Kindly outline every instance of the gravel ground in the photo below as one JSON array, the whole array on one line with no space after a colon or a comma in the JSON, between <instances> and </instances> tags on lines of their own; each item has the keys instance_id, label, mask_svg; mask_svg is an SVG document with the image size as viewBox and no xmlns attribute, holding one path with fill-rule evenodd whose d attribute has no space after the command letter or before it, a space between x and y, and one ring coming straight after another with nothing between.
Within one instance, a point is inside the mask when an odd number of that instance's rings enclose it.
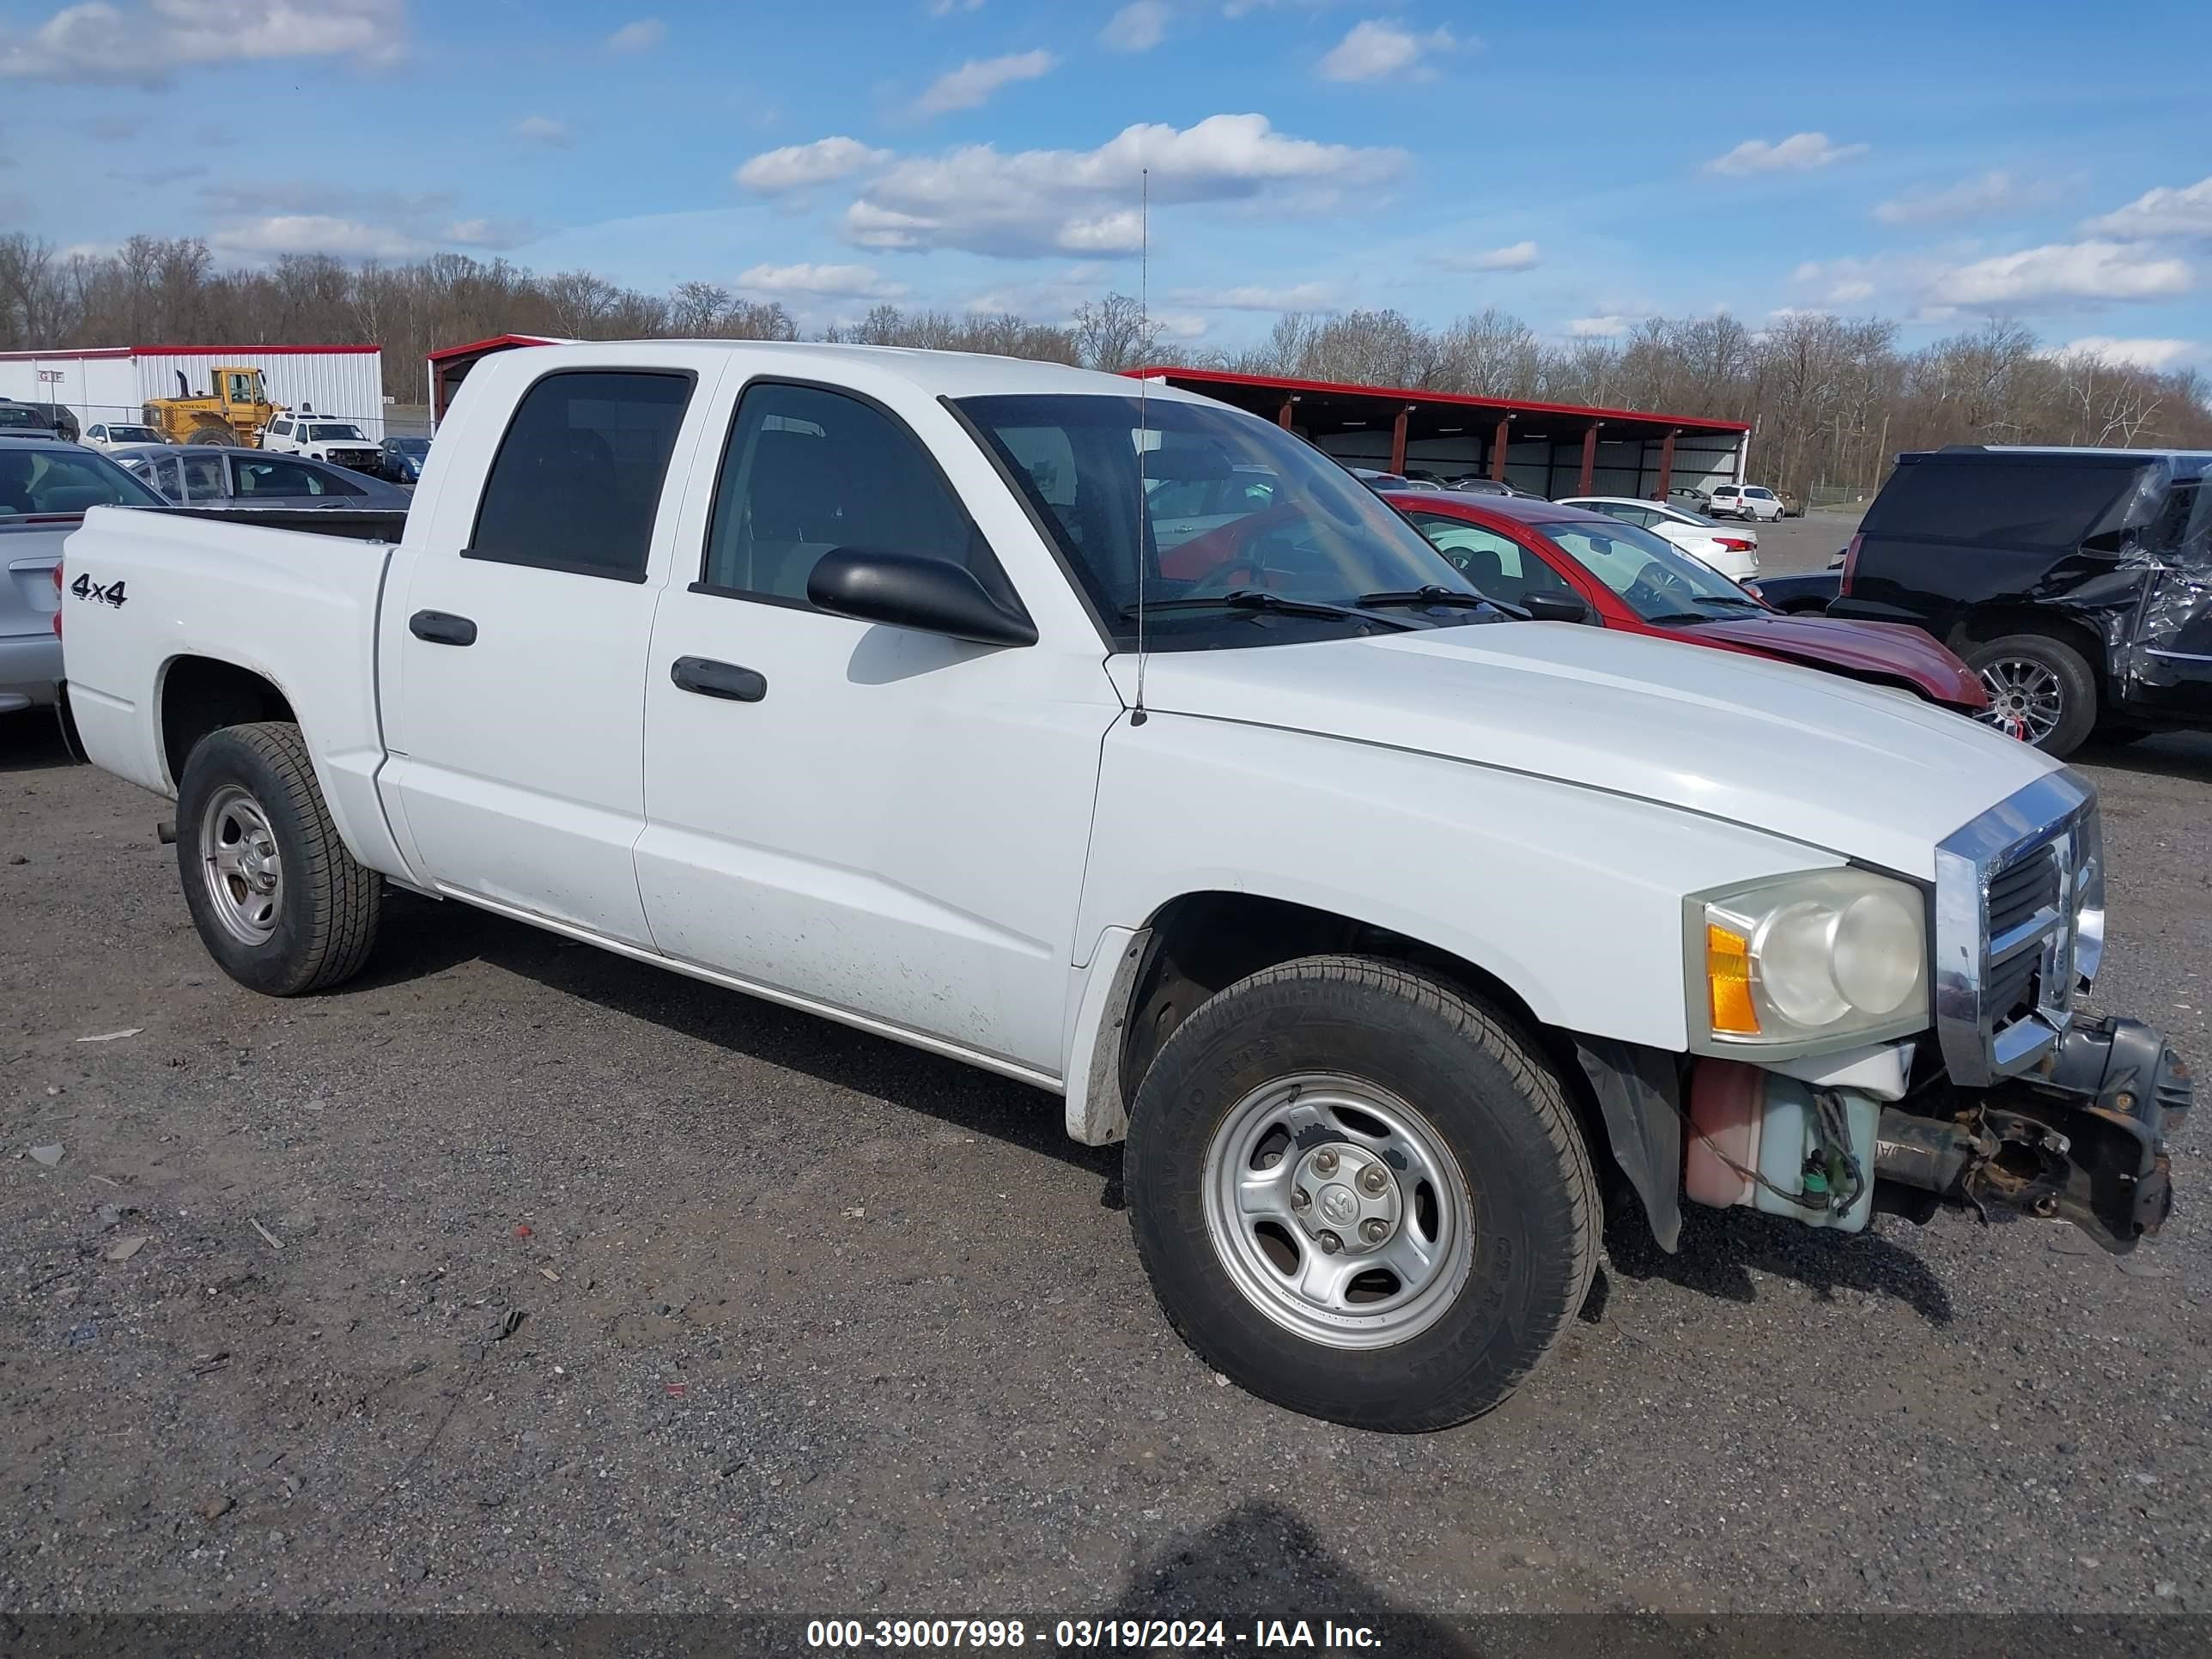
<instances>
[{"instance_id":1,"label":"gravel ground","mask_svg":"<svg viewBox=\"0 0 2212 1659\"><path fill-rule=\"evenodd\" d=\"M2212 1608L2212 1429L2204 1129L2191 1126L2174 1158L2180 1209L2159 1244L2117 1261L2056 1227L1882 1221L1850 1240L1738 1212L1690 1211L1678 1257L1618 1218L1584 1322L1520 1397L1478 1425L1424 1438L1376 1437L1291 1417L1221 1383L1169 1333L1136 1269L1112 1153L1071 1146L1046 1096L455 906L395 899L370 975L336 994L287 1004L255 998L215 971L189 928L153 798L62 757L40 720L0 718L0 1612L161 1609L769 1609L836 1615L1194 1612L1212 1616L1644 1609L2186 1611ZM2209 1056L2212 738L2179 735L2098 759L2116 881L2103 1006L2162 1022L2190 1054Z\"/></svg>"}]
</instances>

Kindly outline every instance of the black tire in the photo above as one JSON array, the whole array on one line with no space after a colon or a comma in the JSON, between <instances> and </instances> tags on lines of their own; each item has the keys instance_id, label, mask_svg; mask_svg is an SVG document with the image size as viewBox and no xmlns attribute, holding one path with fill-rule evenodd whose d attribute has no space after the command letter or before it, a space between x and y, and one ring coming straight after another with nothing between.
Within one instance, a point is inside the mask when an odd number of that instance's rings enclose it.
<instances>
[{"instance_id":1,"label":"black tire","mask_svg":"<svg viewBox=\"0 0 2212 1659\"><path fill-rule=\"evenodd\" d=\"M382 878L355 861L335 830L298 726L289 723L270 722L225 726L204 738L191 750L179 781L176 845L180 879L194 924L211 957L236 981L265 995L290 996L330 988L357 975L373 950L381 906ZM268 935L258 941L241 937L224 918L204 854L203 830L210 811L241 793L266 823L281 874Z\"/></svg>"},{"instance_id":2,"label":"black tire","mask_svg":"<svg viewBox=\"0 0 2212 1659\"><path fill-rule=\"evenodd\" d=\"M2059 705L2057 718L2047 731L2034 739L2036 747L2061 760L2077 750L2094 730L2099 716L2097 685L2094 671L2083 654L2063 640L2045 634L2024 632L1973 645L1964 654L1966 662L1990 686L1991 675L2003 676L2008 664L2035 665L2047 671L2057 680Z\"/></svg>"},{"instance_id":3,"label":"black tire","mask_svg":"<svg viewBox=\"0 0 2212 1659\"><path fill-rule=\"evenodd\" d=\"M1490 1008L1398 963L1326 955L1292 961L1237 981L1200 1006L1165 1043L1137 1092L1126 1150L1125 1183L1138 1252L1176 1330L1216 1369L1251 1392L1308 1415L1372 1431L1425 1431L1462 1423L1504 1402L1553 1347L1584 1303L1595 1270L1601 1202L1589 1155L1560 1082L1529 1039ZM1289 1329L1237 1284L1207 1227L1205 1195L1210 1147L1237 1106L1273 1080L1312 1072L1352 1077L1416 1106L1463 1176L1474 1246L1465 1278L1432 1322L1388 1346L1341 1348Z\"/></svg>"}]
</instances>

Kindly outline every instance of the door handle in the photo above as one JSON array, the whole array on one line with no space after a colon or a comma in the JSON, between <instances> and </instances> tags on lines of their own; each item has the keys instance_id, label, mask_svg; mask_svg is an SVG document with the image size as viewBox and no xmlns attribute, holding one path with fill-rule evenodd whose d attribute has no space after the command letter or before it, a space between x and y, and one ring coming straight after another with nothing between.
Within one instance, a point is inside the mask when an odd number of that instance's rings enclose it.
<instances>
[{"instance_id":1,"label":"door handle","mask_svg":"<svg viewBox=\"0 0 2212 1659\"><path fill-rule=\"evenodd\" d=\"M760 672L738 665L696 656L679 657L672 665L671 678L678 688L701 695L744 702L758 702L765 697L768 682Z\"/></svg>"},{"instance_id":2,"label":"door handle","mask_svg":"<svg viewBox=\"0 0 2212 1659\"><path fill-rule=\"evenodd\" d=\"M468 617L424 609L415 613L409 620L410 631L417 638L428 642L463 647L472 645L477 635L477 624Z\"/></svg>"}]
</instances>

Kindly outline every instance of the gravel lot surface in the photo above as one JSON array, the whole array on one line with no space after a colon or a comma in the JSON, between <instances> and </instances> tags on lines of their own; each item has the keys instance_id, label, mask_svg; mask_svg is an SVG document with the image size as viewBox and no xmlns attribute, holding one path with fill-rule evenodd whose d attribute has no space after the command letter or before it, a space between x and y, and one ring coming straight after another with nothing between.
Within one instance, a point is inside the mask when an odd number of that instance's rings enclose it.
<instances>
[{"instance_id":1,"label":"gravel lot surface","mask_svg":"<svg viewBox=\"0 0 2212 1659\"><path fill-rule=\"evenodd\" d=\"M1557 1609L2212 1610L2212 1244L2203 1122L2177 1148L2178 1216L2155 1246L2115 1261L2067 1229L1942 1218L1847 1240L1740 1212L1689 1211L1678 1257L1618 1217L1584 1322L1516 1401L1478 1425L1420 1439L1372 1437L1292 1418L1223 1385L1170 1334L1137 1271L1111 1153L1066 1144L1051 1097L453 905L395 898L370 975L332 996L261 1000L218 974L191 932L153 798L64 759L40 720L0 718L0 1609L775 1609L835 1615L1192 1612L1218 1616ZM2102 1006L2161 1022L2200 1066L2212 1056L2212 738L2177 735L2093 757L2117 879ZM1816 568L1850 532L1820 514L1761 540Z\"/></svg>"}]
</instances>

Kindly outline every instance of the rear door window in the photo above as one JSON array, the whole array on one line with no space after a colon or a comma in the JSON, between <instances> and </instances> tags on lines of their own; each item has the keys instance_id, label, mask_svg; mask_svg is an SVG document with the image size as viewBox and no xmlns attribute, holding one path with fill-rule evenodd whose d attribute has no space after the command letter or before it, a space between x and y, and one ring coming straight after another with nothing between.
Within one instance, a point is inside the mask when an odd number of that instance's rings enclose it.
<instances>
[{"instance_id":1,"label":"rear door window","mask_svg":"<svg viewBox=\"0 0 2212 1659\"><path fill-rule=\"evenodd\" d=\"M549 374L527 389L512 420L488 476L470 545L462 556L642 583L668 463L695 384L690 374L635 370L567 370Z\"/></svg>"},{"instance_id":2,"label":"rear door window","mask_svg":"<svg viewBox=\"0 0 2212 1659\"><path fill-rule=\"evenodd\" d=\"M2118 466L2085 466L2024 457L2015 460L1946 462L1937 458L1899 466L1872 506L1862 527L1867 534L1916 540L1997 544L2025 549L2055 550L2077 547L2138 478L2142 469Z\"/></svg>"}]
</instances>

